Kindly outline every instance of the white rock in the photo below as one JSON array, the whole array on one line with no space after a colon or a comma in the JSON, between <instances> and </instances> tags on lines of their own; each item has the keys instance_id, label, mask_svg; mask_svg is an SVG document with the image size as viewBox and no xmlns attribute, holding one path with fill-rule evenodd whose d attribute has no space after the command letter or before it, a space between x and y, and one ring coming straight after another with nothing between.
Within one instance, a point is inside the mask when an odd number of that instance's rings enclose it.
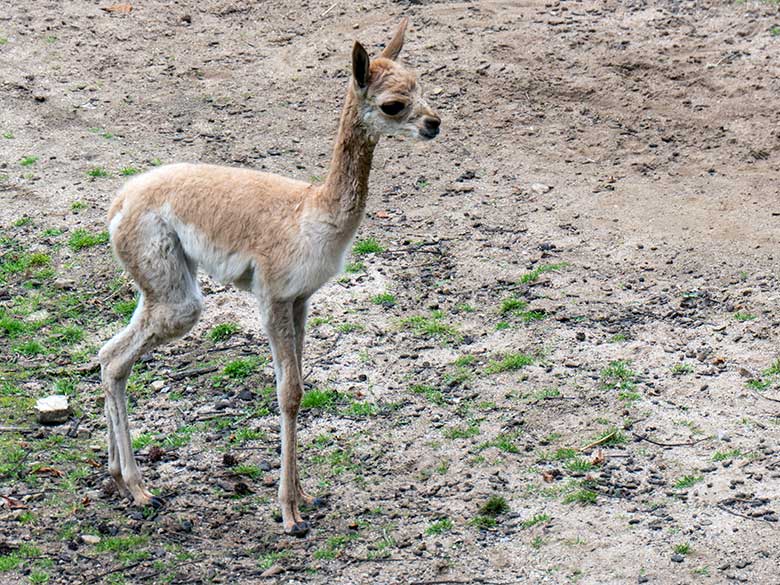
<instances>
[{"instance_id":1,"label":"white rock","mask_svg":"<svg viewBox=\"0 0 780 585\"><path fill-rule=\"evenodd\" d=\"M66 421L70 414L70 409L67 396L63 395L53 395L39 399L36 404L36 416L39 423L46 424L58 424Z\"/></svg>"},{"instance_id":2,"label":"white rock","mask_svg":"<svg viewBox=\"0 0 780 585\"><path fill-rule=\"evenodd\" d=\"M101 540L100 536L88 534L83 534L79 537L85 544L94 545L98 544Z\"/></svg>"},{"instance_id":3,"label":"white rock","mask_svg":"<svg viewBox=\"0 0 780 585\"><path fill-rule=\"evenodd\" d=\"M542 195L547 193L547 192L551 191L552 187L548 185L540 183L533 183L530 188L532 192L538 195Z\"/></svg>"},{"instance_id":4,"label":"white rock","mask_svg":"<svg viewBox=\"0 0 780 585\"><path fill-rule=\"evenodd\" d=\"M156 391L160 391L165 386L165 382L161 380L156 380L152 382L151 382L150 386L152 390Z\"/></svg>"}]
</instances>

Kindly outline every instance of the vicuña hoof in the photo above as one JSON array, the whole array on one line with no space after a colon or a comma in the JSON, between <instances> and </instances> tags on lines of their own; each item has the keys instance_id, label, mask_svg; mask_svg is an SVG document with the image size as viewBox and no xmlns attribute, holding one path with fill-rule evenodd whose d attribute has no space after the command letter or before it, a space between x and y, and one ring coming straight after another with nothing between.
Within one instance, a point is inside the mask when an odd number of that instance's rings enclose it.
<instances>
[{"instance_id":1,"label":"vicu\u00f1a hoof","mask_svg":"<svg viewBox=\"0 0 780 585\"><path fill-rule=\"evenodd\" d=\"M308 522L302 521L303 522L296 523L289 529L284 530L288 535L295 536L301 538L307 535L310 530L310 526Z\"/></svg>"}]
</instances>

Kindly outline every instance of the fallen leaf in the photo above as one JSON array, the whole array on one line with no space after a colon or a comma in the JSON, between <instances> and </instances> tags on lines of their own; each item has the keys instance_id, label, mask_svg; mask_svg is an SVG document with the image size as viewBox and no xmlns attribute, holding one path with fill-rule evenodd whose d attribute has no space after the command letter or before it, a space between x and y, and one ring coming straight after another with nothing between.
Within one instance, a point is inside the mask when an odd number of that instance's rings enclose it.
<instances>
[{"instance_id":1,"label":"fallen leaf","mask_svg":"<svg viewBox=\"0 0 780 585\"><path fill-rule=\"evenodd\" d=\"M545 482L550 483L554 481L555 479L555 474L550 471L546 471L542 473L542 477Z\"/></svg>"},{"instance_id":2,"label":"fallen leaf","mask_svg":"<svg viewBox=\"0 0 780 585\"><path fill-rule=\"evenodd\" d=\"M102 10L109 13L129 14L133 9L132 5L128 4L117 4L107 7L101 7L101 11Z\"/></svg>"},{"instance_id":3,"label":"fallen leaf","mask_svg":"<svg viewBox=\"0 0 780 585\"><path fill-rule=\"evenodd\" d=\"M387 212L383 211L379 210L381 211L375 211L374 216L378 218L385 219L389 218L390 216Z\"/></svg>"},{"instance_id":4,"label":"fallen leaf","mask_svg":"<svg viewBox=\"0 0 780 585\"><path fill-rule=\"evenodd\" d=\"M591 460L591 464L595 466L599 466L603 465L605 461L605 457L602 450L600 448L595 454Z\"/></svg>"},{"instance_id":5,"label":"fallen leaf","mask_svg":"<svg viewBox=\"0 0 780 585\"><path fill-rule=\"evenodd\" d=\"M21 501L11 497L2 495L1 497L4 499L7 505L11 510L16 509L27 509L27 506Z\"/></svg>"},{"instance_id":6,"label":"fallen leaf","mask_svg":"<svg viewBox=\"0 0 780 585\"><path fill-rule=\"evenodd\" d=\"M40 475L47 474L52 475L56 477L63 477L65 474L61 471L52 467L43 466L45 467L40 467L33 470L32 469L32 473L37 474L42 474Z\"/></svg>"}]
</instances>

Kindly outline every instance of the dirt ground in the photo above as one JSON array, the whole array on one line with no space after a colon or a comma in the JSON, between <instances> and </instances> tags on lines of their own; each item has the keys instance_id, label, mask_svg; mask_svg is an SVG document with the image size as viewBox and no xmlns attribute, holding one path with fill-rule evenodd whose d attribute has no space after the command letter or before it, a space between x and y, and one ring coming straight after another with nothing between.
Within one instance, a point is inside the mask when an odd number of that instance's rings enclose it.
<instances>
[{"instance_id":1,"label":"dirt ground","mask_svg":"<svg viewBox=\"0 0 780 585\"><path fill-rule=\"evenodd\" d=\"M104 12L110 2L4 2L0 8L0 568L1 583L621 584L780 583L780 384L778 267L780 263L780 5L775 1L698 2L532 1L139 1L129 14ZM388 138L376 150L368 211L346 273L315 295L305 357L307 396L300 418L301 461L306 489L329 498L327 507L307 514L314 527L305 540L284 536L276 514L279 430L268 351L251 297L202 277L208 309L190 335L145 357L130 381L131 424L145 477L168 501L163 511L139 510L120 500L106 481L105 427L95 353L133 309L133 289L113 262L104 231L107 206L126 176L169 161L199 161L251 167L318 183L325 176L356 37L376 55L403 14L412 19L402 59L417 71L431 103L442 117L442 135L428 144ZM34 419L35 398L54 393L69 394L74 414L64 425L43 428Z\"/></svg>"}]
</instances>

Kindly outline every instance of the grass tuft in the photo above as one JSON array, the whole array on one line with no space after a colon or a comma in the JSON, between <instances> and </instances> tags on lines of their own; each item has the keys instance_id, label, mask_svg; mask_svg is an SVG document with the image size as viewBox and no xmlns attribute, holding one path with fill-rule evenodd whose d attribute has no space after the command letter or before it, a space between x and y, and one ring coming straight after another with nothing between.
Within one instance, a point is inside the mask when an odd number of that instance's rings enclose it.
<instances>
[{"instance_id":1,"label":"grass tuft","mask_svg":"<svg viewBox=\"0 0 780 585\"><path fill-rule=\"evenodd\" d=\"M496 361L490 361L485 371L489 374L501 373L501 372L518 370L532 364L534 361L533 357L526 354L518 353L512 353L514 354L509 354L500 360Z\"/></svg>"},{"instance_id":2,"label":"grass tuft","mask_svg":"<svg viewBox=\"0 0 780 585\"><path fill-rule=\"evenodd\" d=\"M107 231L104 231L96 234L92 233L85 229L79 228L72 233L68 241L68 245L72 250L77 251L87 248L107 243L109 240L109 235Z\"/></svg>"},{"instance_id":3,"label":"grass tuft","mask_svg":"<svg viewBox=\"0 0 780 585\"><path fill-rule=\"evenodd\" d=\"M353 247L353 255L358 256L362 256L370 254L382 253L385 249L375 238L366 238L366 239L360 240L355 243Z\"/></svg>"}]
</instances>

